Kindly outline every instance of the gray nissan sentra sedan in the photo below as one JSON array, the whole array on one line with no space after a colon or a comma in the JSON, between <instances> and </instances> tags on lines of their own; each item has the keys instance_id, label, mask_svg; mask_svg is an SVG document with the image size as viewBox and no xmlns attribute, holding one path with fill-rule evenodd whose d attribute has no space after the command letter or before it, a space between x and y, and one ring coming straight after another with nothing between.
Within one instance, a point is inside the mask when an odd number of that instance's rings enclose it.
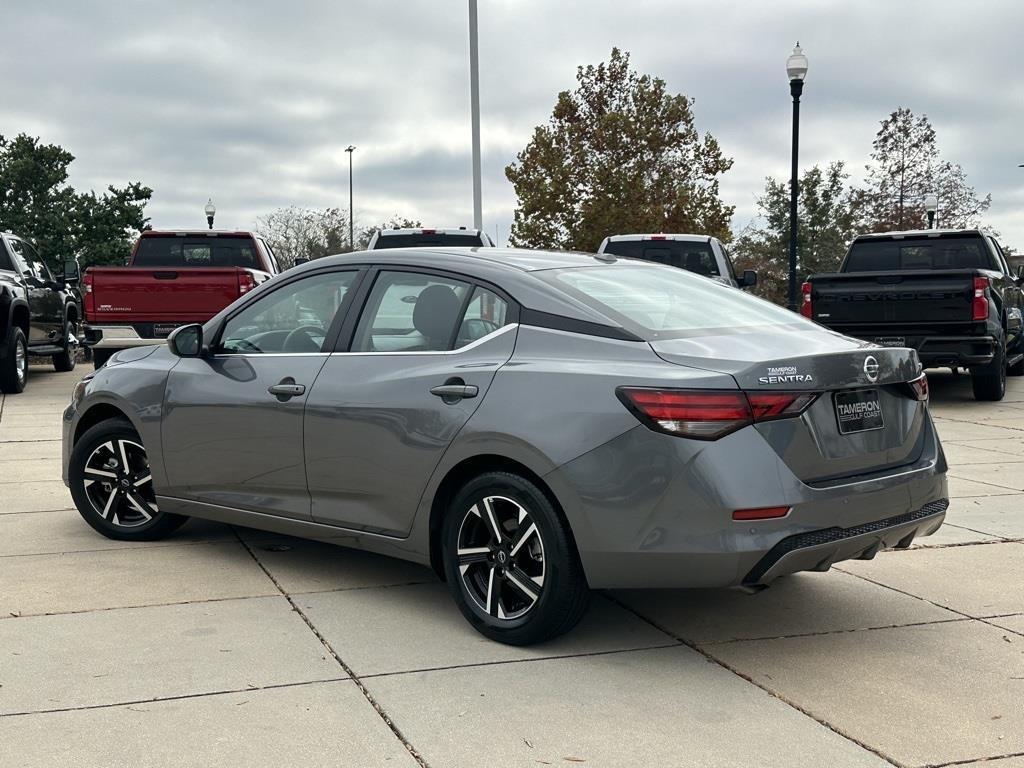
<instances>
[{"instance_id":1,"label":"gray nissan sentra sedan","mask_svg":"<svg viewBox=\"0 0 1024 768\"><path fill-rule=\"evenodd\" d=\"M63 421L64 478L85 521L107 537L140 541L168 536L190 516L343 544L430 565L444 579L469 623L490 638L515 645L540 641L568 630L582 617L591 588L741 586L755 592L780 576L904 546L940 527L947 507L946 462L927 408L928 384L913 350L881 348L842 336L759 299L680 269L610 256L500 249L411 249L356 253L313 261L265 283L205 324L182 327L163 346L124 350L77 386Z\"/></svg>"}]
</instances>

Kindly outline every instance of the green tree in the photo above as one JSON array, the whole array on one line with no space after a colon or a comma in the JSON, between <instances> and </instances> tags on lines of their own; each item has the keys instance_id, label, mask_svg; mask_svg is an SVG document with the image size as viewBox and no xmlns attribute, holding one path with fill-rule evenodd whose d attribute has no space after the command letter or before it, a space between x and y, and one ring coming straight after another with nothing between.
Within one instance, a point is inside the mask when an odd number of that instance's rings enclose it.
<instances>
[{"instance_id":1,"label":"green tree","mask_svg":"<svg viewBox=\"0 0 1024 768\"><path fill-rule=\"evenodd\" d=\"M724 204L719 195L719 176L730 168L733 160L725 157L713 136L696 131L691 98L668 94L664 80L635 72L630 66L629 54L614 47L609 62L578 68L576 90L560 92L549 122L536 128L530 141L505 172L519 199L509 241L516 246L595 250L607 234L635 232L693 232L728 238L733 207Z\"/></svg>"},{"instance_id":2,"label":"green tree","mask_svg":"<svg viewBox=\"0 0 1024 768\"><path fill-rule=\"evenodd\" d=\"M148 188L135 181L124 188L109 187L101 196L94 192L78 193L67 183L69 165L75 159L72 154L58 145L40 143L40 139L20 134L12 140L0 136L0 229L10 230L33 241L52 267L58 267L63 259L77 254L84 265L120 263L129 255L132 242L148 222L143 209L153 192Z\"/></svg>"},{"instance_id":3,"label":"green tree","mask_svg":"<svg viewBox=\"0 0 1024 768\"><path fill-rule=\"evenodd\" d=\"M799 184L798 207L798 280L817 272L831 271L837 268L850 242L861 230L863 217L860 210L860 196L848 186L848 175L842 162L833 162L823 170L817 165L804 172ZM789 214L790 197L789 184L767 177L763 194L757 200L759 224L750 224L734 238L732 250L738 269L754 269L760 274L756 293L779 304L786 304L788 290Z\"/></svg>"},{"instance_id":4,"label":"green tree","mask_svg":"<svg viewBox=\"0 0 1024 768\"><path fill-rule=\"evenodd\" d=\"M981 199L967 182L962 166L941 159L936 133L926 115L915 116L909 108L899 107L884 120L872 144L871 162L867 166L867 187L861 192L867 227L874 231L904 230L922 228L928 224L922 201L928 193L935 193L940 201L935 225L950 228L978 227L982 215L991 205L991 194Z\"/></svg>"}]
</instances>

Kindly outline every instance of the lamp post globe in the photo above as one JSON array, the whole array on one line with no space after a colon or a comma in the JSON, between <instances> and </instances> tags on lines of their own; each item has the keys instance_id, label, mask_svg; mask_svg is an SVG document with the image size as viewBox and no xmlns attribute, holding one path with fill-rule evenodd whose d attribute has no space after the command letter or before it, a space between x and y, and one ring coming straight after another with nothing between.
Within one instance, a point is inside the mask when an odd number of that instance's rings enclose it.
<instances>
[{"instance_id":1,"label":"lamp post globe","mask_svg":"<svg viewBox=\"0 0 1024 768\"><path fill-rule=\"evenodd\" d=\"M797 247L798 225L798 156L799 134L799 105L804 83L808 69L808 61L798 42L786 62L786 68L793 104L792 129L790 219L788 297L788 307L793 311L797 311Z\"/></svg>"},{"instance_id":2,"label":"lamp post globe","mask_svg":"<svg viewBox=\"0 0 1024 768\"><path fill-rule=\"evenodd\" d=\"M924 199L924 205L928 220L928 228L933 230L938 203L938 199L936 193L928 193Z\"/></svg>"},{"instance_id":3,"label":"lamp post globe","mask_svg":"<svg viewBox=\"0 0 1024 768\"><path fill-rule=\"evenodd\" d=\"M204 210L207 220L209 229L212 230L216 211L216 207L212 202L212 198L210 198L204 208Z\"/></svg>"}]
</instances>

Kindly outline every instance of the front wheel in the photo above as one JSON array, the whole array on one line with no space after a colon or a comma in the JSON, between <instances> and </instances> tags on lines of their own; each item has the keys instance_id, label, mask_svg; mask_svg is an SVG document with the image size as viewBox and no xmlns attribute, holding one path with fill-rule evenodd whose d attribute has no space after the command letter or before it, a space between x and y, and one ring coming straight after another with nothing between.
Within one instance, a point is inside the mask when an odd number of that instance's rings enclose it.
<instances>
[{"instance_id":1,"label":"front wheel","mask_svg":"<svg viewBox=\"0 0 1024 768\"><path fill-rule=\"evenodd\" d=\"M73 321L69 321L65 324L64 331L64 348L62 352L52 356L52 360L55 371L60 372L69 372L73 370L76 364L77 342L77 324ZM70 341L73 337L75 341Z\"/></svg>"},{"instance_id":2,"label":"front wheel","mask_svg":"<svg viewBox=\"0 0 1024 768\"><path fill-rule=\"evenodd\" d=\"M71 454L68 473L72 496L78 510L87 523L107 538L131 541L149 541L164 538L186 521L187 517L161 512L158 508L152 482L148 456L140 438L129 421L112 419L93 426L76 442Z\"/></svg>"},{"instance_id":3,"label":"front wheel","mask_svg":"<svg viewBox=\"0 0 1024 768\"><path fill-rule=\"evenodd\" d=\"M572 629L584 615L589 599L588 586L569 530L545 494L531 480L506 472L489 472L470 481L455 498L446 515L442 535L444 565L448 586L460 610L475 629L493 640L512 645L527 645L550 639Z\"/></svg>"}]
</instances>

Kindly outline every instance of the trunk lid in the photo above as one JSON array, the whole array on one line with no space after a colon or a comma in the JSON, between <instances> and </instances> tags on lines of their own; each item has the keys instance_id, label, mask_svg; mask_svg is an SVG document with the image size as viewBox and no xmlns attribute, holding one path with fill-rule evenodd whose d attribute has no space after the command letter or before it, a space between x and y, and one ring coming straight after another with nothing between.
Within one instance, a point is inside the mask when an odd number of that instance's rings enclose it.
<instances>
[{"instance_id":1,"label":"trunk lid","mask_svg":"<svg viewBox=\"0 0 1024 768\"><path fill-rule=\"evenodd\" d=\"M240 267L211 268L207 267L150 268L134 267L94 267L89 269L92 296L91 311L87 306L86 321L92 324L107 322L125 323L146 322L201 323L207 321L240 296L244 276L251 277L251 273Z\"/></svg>"},{"instance_id":2,"label":"trunk lid","mask_svg":"<svg viewBox=\"0 0 1024 768\"><path fill-rule=\"evenodd\" d=\"M800 417L759 423L754 426L798 478L810 484L879 471L914 462L923 451L926 419L925 404L917 400L906 383L920 375L920 365L915 352L905 348L882 348L818 328L738 331L727 328L716 334L652 341L654 352L667 362L731 375L741 389L753 392L772 391L813 391L821 394ZM866 408L880 413L881 427L850 432L851 427L875 426L874 420L848 421L840 428L840 410L846 419L851 408Z\"/></svg>"}]
</instances>

